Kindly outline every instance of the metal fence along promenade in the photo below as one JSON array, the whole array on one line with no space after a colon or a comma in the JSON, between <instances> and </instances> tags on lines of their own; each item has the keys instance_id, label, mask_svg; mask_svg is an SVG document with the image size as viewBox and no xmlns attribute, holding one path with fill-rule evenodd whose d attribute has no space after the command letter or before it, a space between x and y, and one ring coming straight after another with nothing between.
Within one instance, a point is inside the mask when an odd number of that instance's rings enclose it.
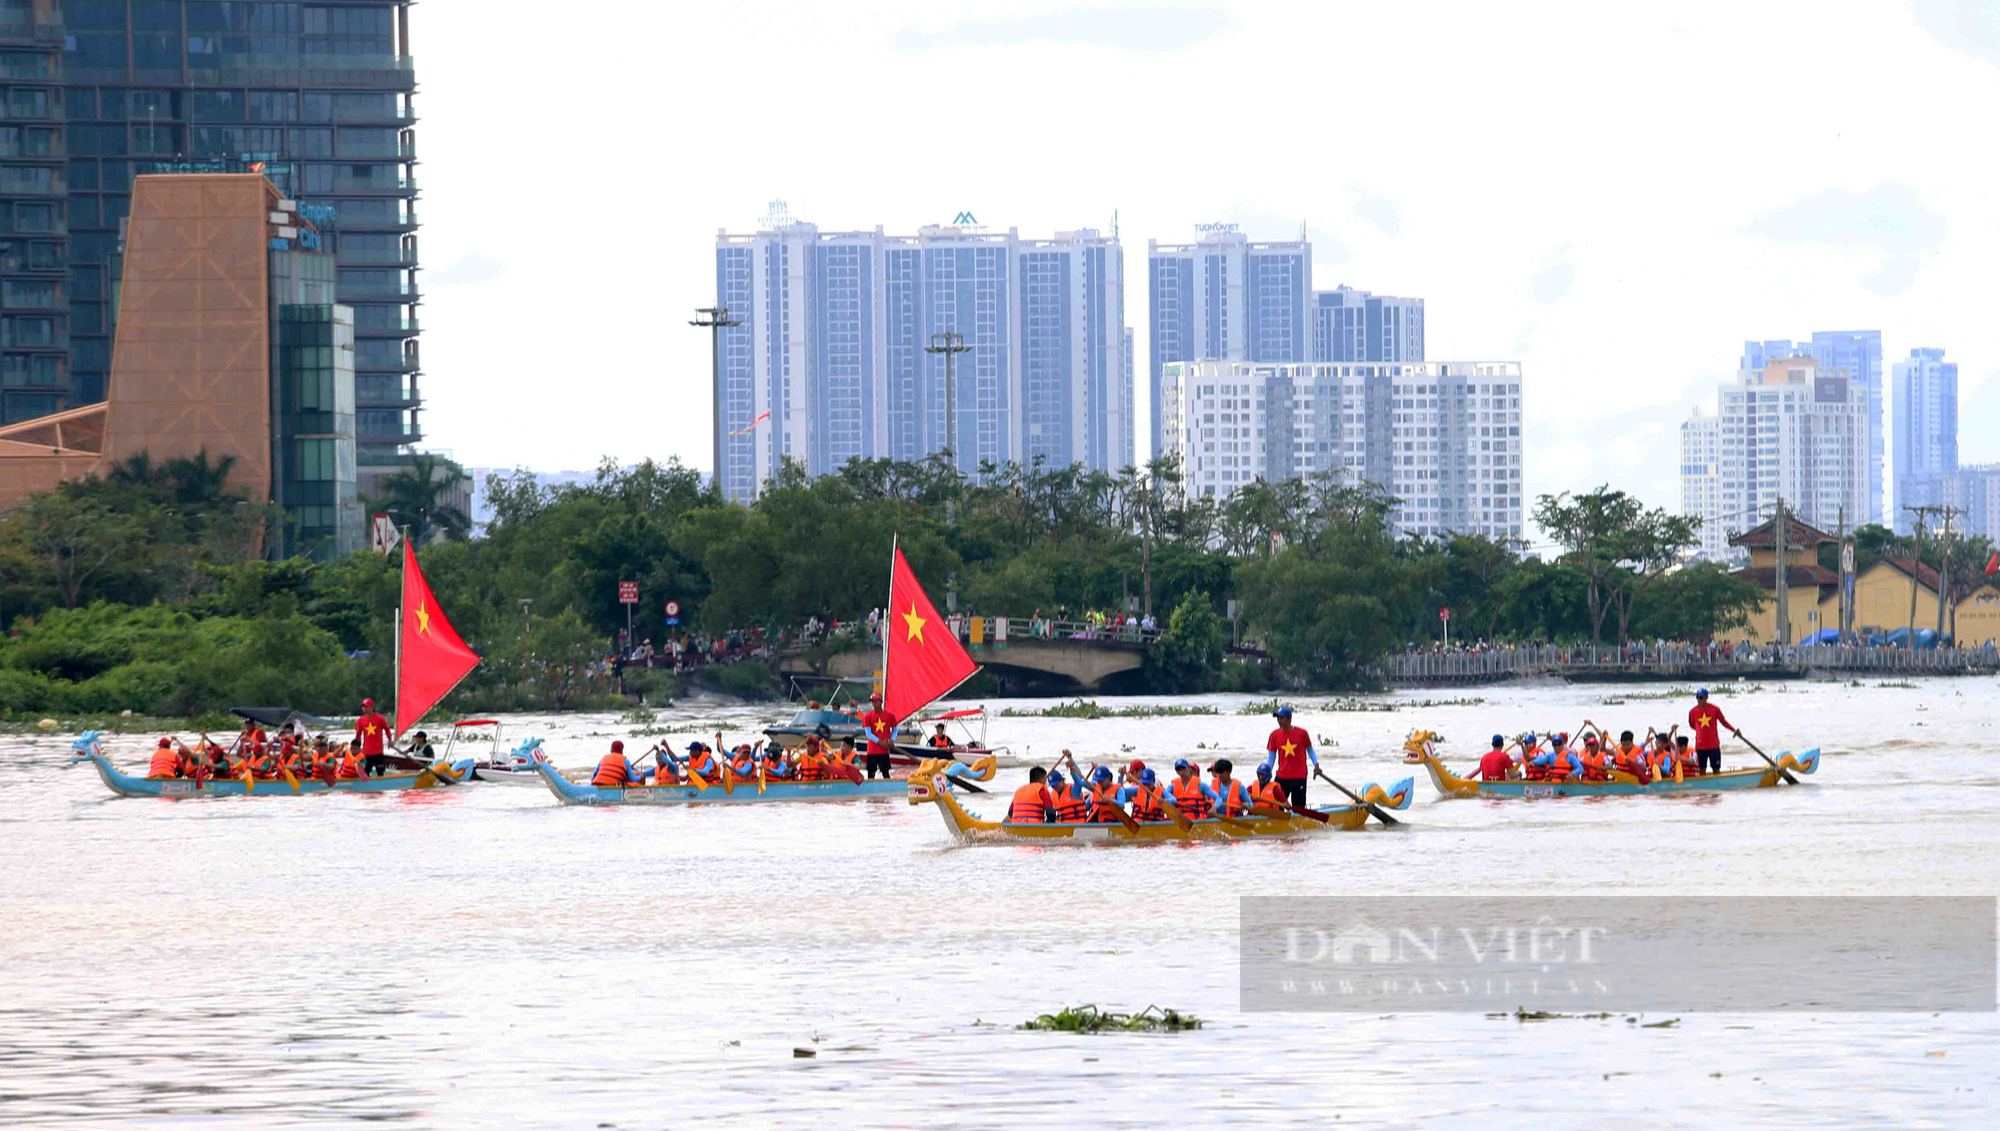
<instances>
[{"instance_id":1,"label":"metal fence along promenade","mask_svg":"<svg viewBox=\"0 0 2000 1131\"><path fill-rule=\"evenodd\" d=\"M1494 682L1515 678L1549 676L1588 681L1672 679L1795 678L1816 672L1890 675L1971 675L2000 673L2000 650L1993 646L1912 650L1829 644L1791 647L1666 646L1586 647L1534 646L1446 652L1430 651L1400 653L1385 658L1378 669L1383 681L1392 684L1440 684Z\"/></svg>"}]
</instances>

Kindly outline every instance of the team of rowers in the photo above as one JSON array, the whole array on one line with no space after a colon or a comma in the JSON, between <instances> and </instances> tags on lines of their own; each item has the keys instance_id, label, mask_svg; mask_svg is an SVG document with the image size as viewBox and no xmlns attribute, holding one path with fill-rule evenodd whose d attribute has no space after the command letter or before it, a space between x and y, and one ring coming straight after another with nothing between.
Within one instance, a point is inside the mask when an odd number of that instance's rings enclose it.
<instances>
[{"instance_id":1,"label":"team of rowers","mask_svg":"<svg viewBox=\"0 0 2000 1131\"><path fill-rule=\"evenodd\" d=\"M1643 785L1656 780L1680 780L1721 771L1720 730L1725 729L1740 737L1740 732L1709 699L1707 688L1696 690L1696 704L1688 714L1692 735L1681 735L1678 722L1664 732L1650 728L1644 740L1636 740L1633 730L1623 730L1614 742L1607 731L1586 718L1574 741L1567 731L1539 737L1530 731L1509 744L1503 735L1493 735L1490 748L1468 776L1487 781L1607 782L1616 774L1627 775Z\"/></svg>"},{"instance_id":2,"label":"team of rowers","mask_svg":"<svg viewBox=\"0 0 2000 1131\"><path fill-rule=\"evenodd\" d=\"M246 721L242 731L228 748L201 734L192 745L171 737L160 737L151 755L146 777L156 779L192 779L198 786L209 780L239 780L270 781L319 779L328 783L384 774L387 758L378 740L371 754L366 734L358 735L355 741L336 742L323 733L310 737L300 728L287 724L274 741L256 721ZM414 732L408 756L429 762L431 749L424 731Z\"/></svg>"},{"instance_id":3,"label":"team of rowers","mask_svg":"<svg viewBox=\"0 0 2000 1131\"><path fill-rule=\"evenodd\" d=\"M719 783L726 772L734 780L807 782L841 780L860 782L864 766L874 778L878 769L885 778L888 773L886 745L882 753L864 756L853 735L834 741L823 725L818 733L808 734L800 747L789 750L760 740L727 748L719 731L712 746L696 739L678 754L665 742L658 743L635 759L628 759L622 741L615 741L596 767L590 782L594 787L619 788L649 784L666 786ZM958 747L940 722L924 744L947 756Z\"/></svg>"}]
</instances>

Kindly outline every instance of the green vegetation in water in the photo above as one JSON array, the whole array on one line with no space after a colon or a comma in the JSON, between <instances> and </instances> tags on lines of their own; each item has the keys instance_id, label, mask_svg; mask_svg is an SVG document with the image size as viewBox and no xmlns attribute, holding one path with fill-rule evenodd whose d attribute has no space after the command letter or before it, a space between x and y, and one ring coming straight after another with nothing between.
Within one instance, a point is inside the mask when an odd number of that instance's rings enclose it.
<instances>
[{"instance_id":1,"label":"green vegetation in water","mask_svg":"<svg viewBox=\"0 0 2000 1131\"><path fill-rule=\"evenodd\" d=\"M1074 1007L1067 1007L1056 1013L1042 1014L1018 1027L1029 1030L1082 1033L1121 1032L1179 1032L1203 1028L1203 1022L1193 1015L1151 1005L1136 1014L1106 1012L1091 1004Z\"/></svg>"},{"instance_id":2,"label":"green vegetation in water","mask_svg":"<svg viewBox=\"0 0 2000 1131\"><path fill-rule=\"evenodd\" d=\"M1403 710L1415 710L1484 705L1485 699L1477 697L1414 700L1363 699L1358 697L1342 697L1336 699L1316 701L1290 701L1289 705L1299 714L1328 713L1385 713ZM1271 699L1248 702L1237 709L1239 715L1270 715L1289 701Z\"/></svg>"},{"instance_id":3,"label":"green vegetation in water","mask_svg":"<svg viewBox=\"0 0 2000 1131\"><path fill-rule=\"evenodd\" d=\"M179 718L137 714L121 715L53 716L57 724L54 728L41 728L39 719L23 715L18 720L0 722L0 733L44 733L72 735L88 731L99 731L112 734L142 734L194 736L198 734L229 735L240 729L242 720L230 714L204 713L192 718Z\"/></svg>"},{"instance_id":4,"label":"green vegetation in water","mask_svg":"<svg viewBox=\"0 0 2000 1131\"><path fill-rule=\"evenodd\" d=\"M1092 700L1079 699L1042 709L1004 709L998 714L1014 717L1041 717L1091 720L1107 718L1136 718L1212 716L1220 713L1215 707L1204 705L1169 706L1134 705L1114 708L1107 708Z\"/></svg>"}]
</instances>

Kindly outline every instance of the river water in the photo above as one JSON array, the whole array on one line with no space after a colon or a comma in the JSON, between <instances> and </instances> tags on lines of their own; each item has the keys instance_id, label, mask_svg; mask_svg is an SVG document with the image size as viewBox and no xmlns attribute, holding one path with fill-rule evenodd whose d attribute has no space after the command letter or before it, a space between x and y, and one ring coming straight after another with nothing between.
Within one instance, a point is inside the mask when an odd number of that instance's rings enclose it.
<instances>
[{"instance_id":1,"label":"river water","mask_svg":"<svg viewBox=\"0 0 2000 1131\"><path fill-rule=\"evenodd\" d=\"M1913 686L1817 684L1719 689L1718 702L1764 749L1824 747L1824 767L1806 786L1696 799L1441 801L1422 778L1404 829L1259 843L1102 847L954 846L935 811L892 800L840 804L608 809L561 808L545 790L491 785L405 795L167 801L113 798L87 767L66 771L67 737L0 738L0 1127L79 1123L264 1127L350 1121L569 1127L896 1125L1418 1124L1640 1127L1661 1124L1991 1126L2000 1114L2000 1023L1994 1014L1692 1014L1653 1030L1620 1017L1523 1023L1480 1013L1274 1014L1238 1010L1239 895L1630 894L1993 894L2000 890L2000 692L1991 681L1937 680ZM1549 686L1368 696L1365 711L1300 709L1330 772L1348 784L1405 777L1396 746L1412 726L1442 731L1455 766L1469 762L1488 733L1601 721L1615 730L1684 718L1688 701L1656 698L1665 689ZM1251 764L1270 720L1235 714L1242 697L1206 696L1218 716L1112 719L995 718L990 738L1038 760L1057 751L1154 760L1205 746ZM1208 1023L1196 1033L1082 1036L1015 1029L1034 1015L1077 1003L1192 1010ZM544 734L558 763L581 765L638 727L611 716L509 719L510 737ZM677 745L719 723L738 734L776 718L780 709L691 705L659 714ZM126 735L108 747L128 767L139 764L149 738ZM1004 789L970 806L997 816Z\"/></svg>"}]
</instances>

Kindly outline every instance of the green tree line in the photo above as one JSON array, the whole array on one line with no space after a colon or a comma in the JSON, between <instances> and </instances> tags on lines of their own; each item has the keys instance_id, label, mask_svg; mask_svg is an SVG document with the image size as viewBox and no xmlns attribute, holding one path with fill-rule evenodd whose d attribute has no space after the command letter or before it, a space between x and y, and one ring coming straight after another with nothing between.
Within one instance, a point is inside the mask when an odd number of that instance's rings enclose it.
<instances>
[{"instance_id":1,"label":"green tree line","mask_svg":"<svg viewBox=\"0 0 2000 1131\"><path fill-rule=\"evenodd\" d=\"M1676 566L1693 537L1692 521L1652 511L1612 489L1542 498L1537 516L1563 547L1547 561L1489 537L1402 537L1390 523L1395 501L1375 487L1334 476L1248 485L1223 499L1190 493L1171 460L1106 475L1077 466L985 465L970 479L935 458L919 462L857 461L817 479L787 464L750 506L732 505L677 460L620 469L607 461L590 483L543 486L525 471L488 480L492 520L473 537L462 518L438 507L436 466L391 482L389 507L429 528L421 562L444 610L485 661L447 704L482 710L603 706L608 688L589 674L627 622L617 583L637 580L643 593L636 635L664 644L663 601L679 601L686 633L759 628L793 633L810 618L856 621L884 600L892 538L938 599L951 578L964 608L1014 617L1128 609L1157 616L1165 636L1149 654L1145 679L1163 692L1267 684L1333 687L1360 686L1383 653L1438 638L1438 608L1452 608L1454 640L1699 639L1740 622L1757 594L1718 566ZM332 562L260 559L258 533L271 516L231 490L208 461L144 462L33 497L0 520L0 708L17 716L51 711L192 714L255 701L347 713L360 695L389 689L398 562L365 552ZM1246 664L1225 659L1232 643L1254 644L1267 659Z\"/></svg>"}]
</instances>

